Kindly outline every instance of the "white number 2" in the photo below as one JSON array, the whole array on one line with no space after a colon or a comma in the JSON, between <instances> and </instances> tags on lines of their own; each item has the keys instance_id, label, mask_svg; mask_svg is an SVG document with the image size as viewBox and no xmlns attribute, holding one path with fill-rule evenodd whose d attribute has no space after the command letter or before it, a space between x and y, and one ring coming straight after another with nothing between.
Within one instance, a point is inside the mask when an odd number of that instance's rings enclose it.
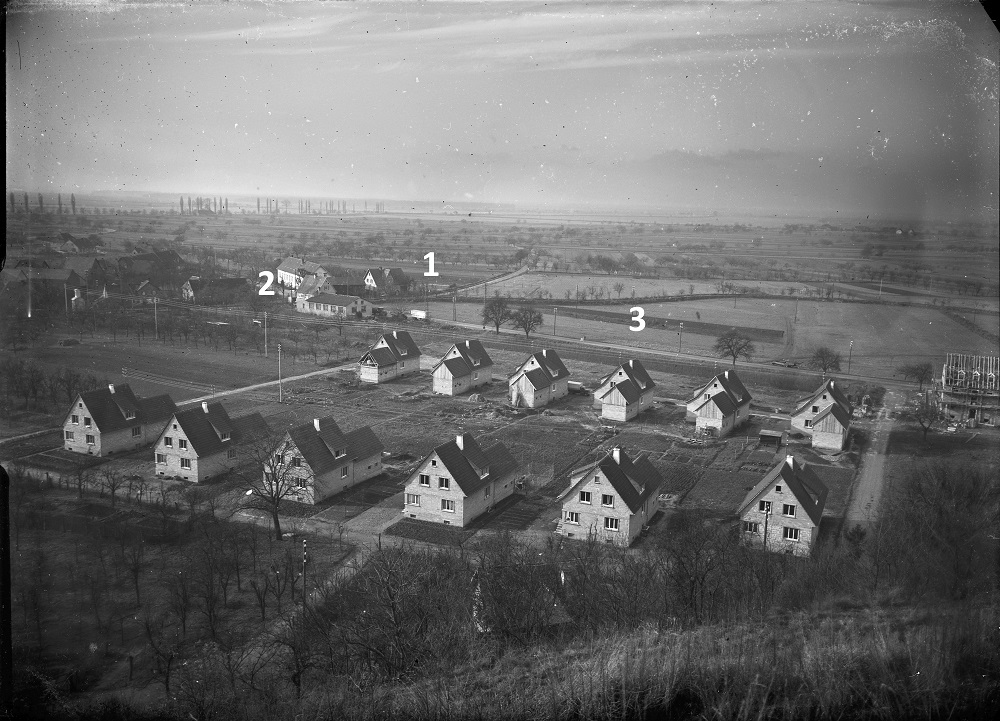
<instances>
[{"instance_id":1,"label":"white number 2","mask_svg":"<svg viewBox=\"0 0 1000 721\"><path fill-rule=\"evenodd\" d=\"M629 312L636 315L631 318L631 322L638 324L634 327L630 325L629 331L637 332L642 331L645 327L646 323L644 319L644 309L641 307L632 307Z\"/></svg>"},{"instance_id":2,"label":"white number 2","mask_svg":"<svg viewBox=\"0 0 1000 721\"><path fill-rule=\"evenodd\" d=\"M429 277L436 277L440 274L434 270L434 252L432 251L426 254L422 257L429 262L429 269L424 274L424 276Z\"/></svg>"},{"instance_id":3,"label":"white number 2","mask_svg":"<svg viewBox=\"0 0 1000 721\"><path fill-rule=\"evenodd\" d=\"M259 296L271 296L275 295L275 291L269 289L274 281L274 274L269 271L261 271L258 276L266 279L266 281L259 291Z\"/></svg>"}]
</instances>

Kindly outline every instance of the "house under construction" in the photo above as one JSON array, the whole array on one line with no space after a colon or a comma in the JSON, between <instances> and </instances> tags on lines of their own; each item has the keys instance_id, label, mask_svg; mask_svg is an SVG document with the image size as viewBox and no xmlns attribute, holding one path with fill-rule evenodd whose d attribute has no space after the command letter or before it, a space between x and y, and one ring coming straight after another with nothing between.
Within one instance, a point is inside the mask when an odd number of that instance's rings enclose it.
<instances>
[{"instance_id":1,"label":"house under construction","mask_svg":"<svg viewBox=\"0 0 1000 721\"><path fill-rule=\"evenodd\" d=\"M941 411L948 421L971 426L982 425L995 427L1000 424L1000 387L997 380L1000 375L1000 356L978 356L962 354L948 354L942 373L939 400Z\"/></svg>"}]
</instances>

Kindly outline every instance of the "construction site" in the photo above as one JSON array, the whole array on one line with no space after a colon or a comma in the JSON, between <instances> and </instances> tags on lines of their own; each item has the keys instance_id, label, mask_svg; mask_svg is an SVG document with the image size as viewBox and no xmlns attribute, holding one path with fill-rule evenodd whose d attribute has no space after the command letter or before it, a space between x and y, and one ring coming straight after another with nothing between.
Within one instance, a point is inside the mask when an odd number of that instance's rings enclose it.
<instances>
[{"instance_id":1,"label":"construction site","mask_svg":"<svg viewBox=\"0 0 1000 721\"><path fill-rule=\"evenodd\" d=\"M997 378L1000 371L1000 357L949 353L942 370L941 382L938 394L941 413L949 422L970 427L985 426L996 427L998 422L998 406L1000 399Z\"/></svg>"}]
</instances>

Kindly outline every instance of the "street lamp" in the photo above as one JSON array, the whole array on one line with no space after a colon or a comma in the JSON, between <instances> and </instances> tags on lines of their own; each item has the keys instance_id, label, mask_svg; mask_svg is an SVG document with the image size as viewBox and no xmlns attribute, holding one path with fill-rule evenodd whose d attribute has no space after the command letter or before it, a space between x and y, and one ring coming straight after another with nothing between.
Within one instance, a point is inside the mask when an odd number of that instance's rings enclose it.
<instances>
[{"instance_id":1,"label":"street lamp","mask_svg":"<svg viewBox=\"0 0 1000 721\"><path fill-rule=\"evenodd\" d=\"M852 339L850 342L849 348L848 373L849 375L851 371L851 365L852 355L854 342Z\"/></svg>"}]
</instances>

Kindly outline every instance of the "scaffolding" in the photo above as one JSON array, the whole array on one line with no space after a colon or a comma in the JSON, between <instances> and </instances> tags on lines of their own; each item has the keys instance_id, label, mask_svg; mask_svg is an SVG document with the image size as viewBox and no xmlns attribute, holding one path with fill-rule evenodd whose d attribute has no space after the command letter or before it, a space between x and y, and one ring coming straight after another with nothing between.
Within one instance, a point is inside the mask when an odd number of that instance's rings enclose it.
<instances>
[{"instance_id":1,"label":"scaffolding","mask_svg":"<svg viewBox=\"0 0 1000 721\"><path fill-rule=\"evenodd\" d=\"M942 370L941 382L938 392L939 403L942 414L949 422L974 427L981 425L995 427L1000 424L1000 388L997 383L1000 372L1000 356L979 356L953 353L948 355Z\"/></svg>"}]
</instances>

